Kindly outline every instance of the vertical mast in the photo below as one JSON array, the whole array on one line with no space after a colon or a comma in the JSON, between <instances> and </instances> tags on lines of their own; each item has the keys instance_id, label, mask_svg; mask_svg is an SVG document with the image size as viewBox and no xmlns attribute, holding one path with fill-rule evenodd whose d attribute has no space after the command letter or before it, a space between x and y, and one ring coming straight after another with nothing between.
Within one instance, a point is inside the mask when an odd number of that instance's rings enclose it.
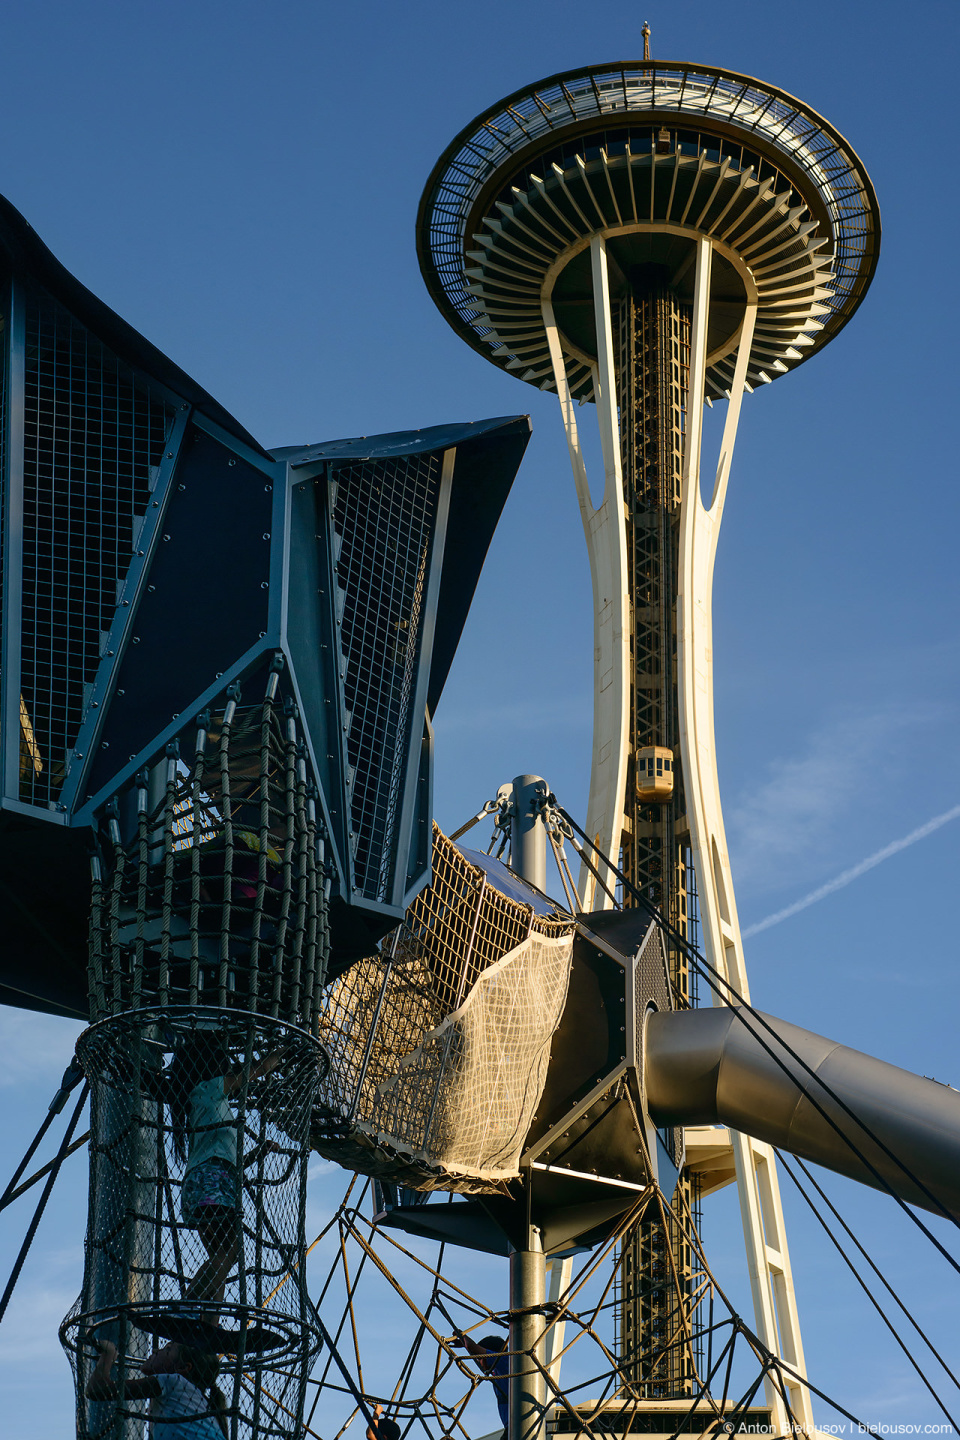
<instances>
[{"instance_id":1,"label":"vertical mast","mask_svg":"<svg viewBox=\"0 0 960 1440\"><path fill-rule=\"evenodd\" d=\"M690 356L690 310L670 288L667 268L648 264L629 277L629 287L614 305L614 326L631 613L629 753L621 845L621 864L626 877L694 943L695 896L680 754L677 666L677 605L684 426ZM691 1392L693 1365L687 1346L676 1344L691 1287L691 1248L678 1226L645 1219L625 1241L621 1255L620 1360L642 1398L679 1398ZM670 969L676 1004L689 1004L690 975L686 956L671 946ZM646 750L655 769L670 765L673 792L649 799ZM691 1206L691 1181L682 1179L680 1200Z\"/></svg>"}]
</instances>

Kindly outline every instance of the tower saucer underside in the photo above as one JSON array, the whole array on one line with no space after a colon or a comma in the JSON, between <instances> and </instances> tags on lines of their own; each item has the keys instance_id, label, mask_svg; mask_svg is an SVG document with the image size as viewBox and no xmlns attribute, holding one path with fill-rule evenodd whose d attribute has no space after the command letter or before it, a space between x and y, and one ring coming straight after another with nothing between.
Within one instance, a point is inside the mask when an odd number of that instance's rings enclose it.
<instances>
[{"instance_id":1,"label":"tower saucer underside","mask_svg":"<svg viewBox=\"0 0 960 1440\"><path fill-rule=\"evenodd\" d=\"M861 161L838 133L810 109L785 93L733 72L670 62L597 66L550 78L500 102L462 131L438 161L421 201L417 235L421 266L435 302L459 334L488 359L544 390L555 388L541 309L545 299L553 303L573 395L593 399L592 367L597 361L588 247L595 234L607 238L612 296L651 283L668 285L681 301L693 299L695 239L706 234L714 242L706 392L715 398L729 392L745 305L755 300L759 309L746 379L754 387L790 370L831 339L855 312L876 267L881 227L875 194Z\"/></svg>"}]
</instances>

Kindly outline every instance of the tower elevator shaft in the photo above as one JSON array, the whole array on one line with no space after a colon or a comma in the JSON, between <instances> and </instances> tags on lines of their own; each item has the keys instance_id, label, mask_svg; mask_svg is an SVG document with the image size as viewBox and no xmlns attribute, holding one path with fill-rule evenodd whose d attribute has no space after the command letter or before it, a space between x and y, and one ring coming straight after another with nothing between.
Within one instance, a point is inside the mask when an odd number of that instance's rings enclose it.
<instances>
[{"instance_id":1,"label":"tower elevator shaft","mask_svg":"<svg viewBox=\"0 0 960 1440\"><path fill-rule=\"evenodd\" d=\"M690 310L669 287L667 275L639 273L624 294L612 300L621 455L626 513L626 542L631 618L629 753L620 860L624 874L688 940L695 941L696 891L680 761L679 705L677 663L677 607L684 428L690 357ZM670 1214L643 1220L623 1242L621 1253L619 1328L621 1363L641 1399L679 1398L692 1393L693 1360L683 1336L689 1331L692 1285L691 1247L686 1234L695 1203L690 1181L681 1175L673 1201L681 1222ZM690 973L685 955L671 946L669 959L675 1006L690 1004ZM647 773L655 767L672 775L672 791L652 798Z\"/></svg>"}]
</instances>

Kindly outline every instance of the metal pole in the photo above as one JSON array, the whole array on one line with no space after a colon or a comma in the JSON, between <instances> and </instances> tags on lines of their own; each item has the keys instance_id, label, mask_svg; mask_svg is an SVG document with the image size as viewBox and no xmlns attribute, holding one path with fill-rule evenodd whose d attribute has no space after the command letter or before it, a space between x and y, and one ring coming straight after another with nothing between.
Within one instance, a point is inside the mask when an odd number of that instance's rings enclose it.
<instances>
[{"instance_id":1,"label":"metal pole","mask_svg":"<svg viewBox=\"0 0 960 1440\"><path fill-rule=\"evenodd\" d=\"M545 1263L538 1227L527 1225L527 1249L512 1251L510 1257L510 1302L511 1308L508 1440L546 1440L546 1377L537 1362L543 1362Z\"/></svg>"},{"instance_id":2,"label":"metal pole","mask_svg":"<svg viewBox=\"0 0 960 1440\"><path fill-rule=\"evenodd\" d=\"M515 777L512 783L513 795L513 809L511 819L511 840L512 868L520 876L541 891L546 889L546 876L547 833L542 808L550 792L546 781L538 776L525 774Z\"/></svg>"}]
</instances>

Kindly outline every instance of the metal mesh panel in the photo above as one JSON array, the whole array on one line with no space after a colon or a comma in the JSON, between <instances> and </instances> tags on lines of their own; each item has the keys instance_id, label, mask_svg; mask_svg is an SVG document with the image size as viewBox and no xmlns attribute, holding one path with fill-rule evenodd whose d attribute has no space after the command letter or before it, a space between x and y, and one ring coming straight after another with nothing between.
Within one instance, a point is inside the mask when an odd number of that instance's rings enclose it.
<instances>
[{"instance_id":1,"label":"metal mesh panel","mask_svg":"<svg viewBox=\"0 0 960 1440\"><path fill-rule=\"evenodd\" d=\"M57 798L86 705L86 688L95 680L103 636L112 623L120 582L130 562L174 412L60 306L45 296L33 295L27 301L24 416L23 601L21 679L24 709L36 741L35 762L21 765L21 799L44 806Z\"/></svg>"},{"instance_id":2,"label":"metal mesh panel","mask_svg":"<svg viewBox=\"0 0 960 1440\"><path fill-rule=\"evenodd\" d=\"M437 510L441 465L438 455L421 455L336 467L333 508L343 676L352 844L356 885L364 896L382 901L388 893L397 840L398 808L412 724L419 730L420 719L410 713L420 654L424 595Z\"/></svg>"},{"instance_id":3,"label":"metal mesh panel","mask_svg":"<svg viewBox=\"0 0 960 1440\"><path fill-rule=\"evenodd\" d=\"M533 915L531 907L503 896L434 826L433 882L413 902L405 921L380 954L354 966L325 992L318 1034L330 1058L330 1070L319 1090L312 1140L318 1151L365 1173L396 1179L419 1189L495 1190L512 1174L544 1083L546 1046L560 1018L566 992L572 945L573 921Z\"/></svg>"},{"instance_id":4,"label":"metal mesh panel","mask_svg":"<svg viewBox=\"0 0 960 1440\"><path fill-rule=\"evenodd\" d=\"M103 1020L82 1035L77 1051L91 1085L90 1208L82 1295L60 1331L77 1379L80 1440L125 1440L139 1435L150 1403L123 1393L157 1342L173 1341L210 1355L231 1436L263 1439L299 1435L305 1373L316 1347L302 1263L308 1126L319 1051L303 1032L260 1016L188 1009L144 1011ZM110 1341L119 1351L112 1396L87 1400L84 1393L96 1359L93 1340ZM215 1396L190 1397L211 1411L220 1407Z\"/></svg>"},{"instance_id":5,"label":"metal mesh panel","mask_svg":"<svg viewBox=\"0 0 960 1440\"><path fill-rule=\"evenodd\" d=\"M642 1034L642 1018L649 1002L653 1002L659 1011L668 1012L674 1008L672 1001L668 967L663 935L658 925L652 924L636 960L634 972L637 1052L634 1062L639 1073L643 1075Z\"/></svg>"}]
</instances>

